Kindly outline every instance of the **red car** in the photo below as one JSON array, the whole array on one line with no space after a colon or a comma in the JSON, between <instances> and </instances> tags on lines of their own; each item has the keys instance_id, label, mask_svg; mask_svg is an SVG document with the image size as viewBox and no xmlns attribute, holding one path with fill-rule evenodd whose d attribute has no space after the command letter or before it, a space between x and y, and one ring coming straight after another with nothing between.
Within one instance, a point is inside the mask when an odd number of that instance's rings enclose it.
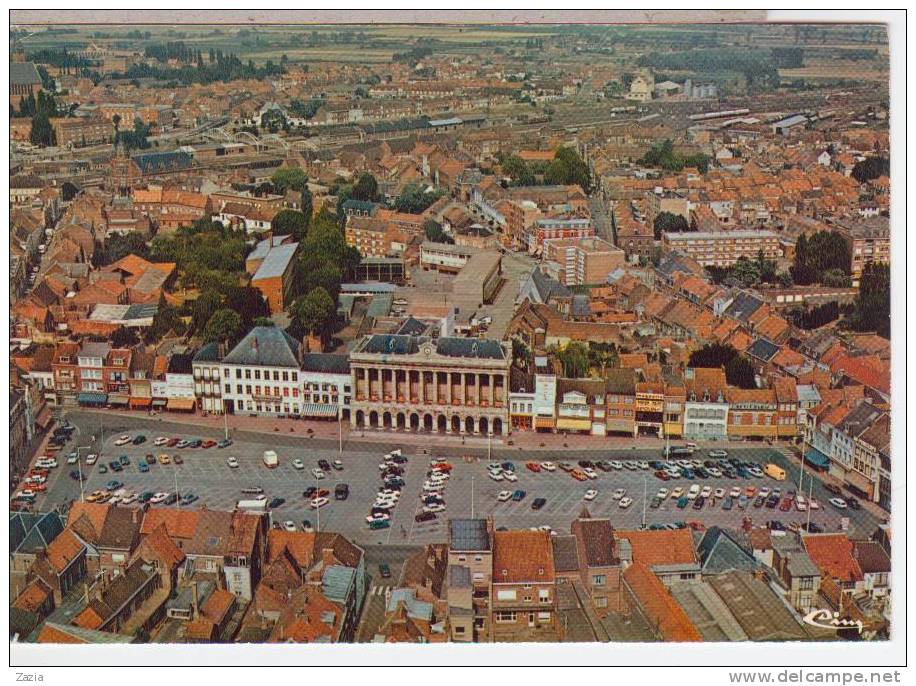
<instances>
[{"instance_id":1,"label":"red car","mask_svg":"<svg viewBox=\"0 0 916 686\"><path fill-rule=\"evenodd\" d=\"M660 479L664 481L666 481L670 479L670 475L666 472L663 470L658 470L655 472L655 476Z\"/></svg>"},{"instance_id":2,"label":"red car","mask_svg":"<svg viewBox=\"0 0 916 686\"><path fill-rule=\"evenodd\" d=\"M181 439L177 437L174 437L169 439L165 445L168 447L174 447L178 444Z\"/></svg>"},{"instance_id":3,"label":"red car","mask_svg":"<svg viewBox=\"0 0 916 686\"><path fill-rule=\"evenodd\" d=\"M29 482L27 487L34 492L44 492L47 490L47 486L45 483L41 483Z\"/></svg>"},{"instance_id":4,"label":"red car","mask_svg":"<svg viewBox=\"0 0 916 686\"><path fill-rule=\"evenodd\" d=\"M439 462L431 466L431 470L432 469L442 472L448 472L452 471L453 467L450 463L446 462Z\"/></svg>"},{"instance_id":5,"label":"red car","mask_svg":"<svg viewBox=\"0 0 916 686\"><path fill-rule=\"evenodd\" d=\"M779 510L785 512L789 511L791 509L793 502L793 498L784 498L781 502L779 506Z\"/></svg>"},{"instance_id":6,"label":"red car","mask_svg":"<svg viewBox=\"0 0 916 686\"><path fill-rule=\"evenodd\" d=\"M526 468L535 473L541 472L541 467L539 463L535 462L526 462Z\"/></svg>"},{"instance_id":7,"label":"red car","mask_svg":"<svg viewBox=\"0 0 916 686\"><path fill-rule=\"evenodd\" d=\"M209 439L202 442L201 447L207 449L211 448L217 445L216 441L210 440Z\"/></svg>"}]
</instances>

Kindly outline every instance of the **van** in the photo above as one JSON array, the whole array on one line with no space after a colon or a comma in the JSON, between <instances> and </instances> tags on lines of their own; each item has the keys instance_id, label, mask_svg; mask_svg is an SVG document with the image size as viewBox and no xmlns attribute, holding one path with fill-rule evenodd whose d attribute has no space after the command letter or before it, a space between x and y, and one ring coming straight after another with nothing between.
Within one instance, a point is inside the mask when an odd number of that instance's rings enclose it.
<instances>
[{"instance_id":1,"label":"van","mask_svg":"<svg viewBox=\"0 0 916 686\"><path fill-rule=\"evenodd\" d=\"M279 463L278 456L276 452L272 450L267 450L263 452L263 462L265 466L269 468L273 468L277 467Z\"/></svg>"},{"instance_id":2,"label":"van","mask_svg":"<svg viewBox=\"0 0 916 686\"><path fill-rule=\"evenodd\" d=\"M776 480L781 481L786 480L786 471L782 468L775 464L769 463L764 467L764 473L768 476Z\"/></svg>"}]
</instances>

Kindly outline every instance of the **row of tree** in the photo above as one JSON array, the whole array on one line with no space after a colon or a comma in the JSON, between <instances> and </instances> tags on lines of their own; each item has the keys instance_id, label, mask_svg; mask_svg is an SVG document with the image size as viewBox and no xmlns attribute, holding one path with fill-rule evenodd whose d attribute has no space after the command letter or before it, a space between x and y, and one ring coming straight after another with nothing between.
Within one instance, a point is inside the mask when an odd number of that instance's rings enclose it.
<instances>
[{"instance_id":1,"label":"row of tree","mask_svg":"<svg viewBox=\"0 0 916 686\"><path fill-rule=\"evenodd\" d=\"M547 162L527 162L516 155L504 156L500 158L500 165L503 174L509 177L513 186L550 185L579 185L586 194L590 191L592 184L591 174L587 164L572 147L561 147L555 153L553 159Z\"/></svg>"},{"instance_id":2,"label":"row of tree","mask_svg":"<svg viewBox=\"0 0 916 686\"><path fill-rule=\"evenodd\" d=\"M698 169L700 173L707 173L709 166L709 157L703 153L699 153L692 155L682 155L675 152L673 142L669 139L652 145L638 163L642 165L663 169L669 171L680 171L687 167L693 167Z\"/></svg>"},{"instance_id":3,"label":"row of tree","mask_svg":"<svg viewBox=\"0 0 916 686\"><path fill-rule=\"evenodd\" d=\"M689 358L689 366L696 368L724 368L727 384L745 389L751 389L756 388L754 368L748 359L742 355L732 345L713 343L694 351Z\"/></svg>"},{"instance_id":4,"label":"row of tree","mask_svg":"<svg viewBox=\"0 0 916 686\"><path fill-rule=\"evenodd\" d=\"M794 263L791 270L794 283L798 285L807 285L818 283L835 287L847 287L849 280L851 255L848 244L842 235L835 231L819 231L809 237L803 234L797 238Z\"/></svg>"}]
</instances>

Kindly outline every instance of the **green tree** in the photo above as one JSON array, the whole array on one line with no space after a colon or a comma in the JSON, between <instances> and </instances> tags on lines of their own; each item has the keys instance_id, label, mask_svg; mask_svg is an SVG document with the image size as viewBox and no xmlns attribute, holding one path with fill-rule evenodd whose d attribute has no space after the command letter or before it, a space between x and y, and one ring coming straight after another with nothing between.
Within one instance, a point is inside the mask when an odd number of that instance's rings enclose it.
<instances>
[{"instance_id":1,"label":"green tree","mask_svg":"<svg viewBox=\"0 0 916 686\"><path fill-rule=\"evenodd\" d=\"M428 219L424 224L424 230L427 240L434 242L453 244L454 240L451 236L444 231L441 225L432 219Z\"/></svg>"},{"instance_id":2,"label":"green tree","mask_svg":"<svg viewBox=\"0 0 916 686\"><path fill-rule=\"evenodd\" d=\"M732 269L732 275L745 287L750 287L760 282L761 275L758 263L749 259L745 256L740 256Z\"/></svg>"},{"instance_id":3,"label":"green tree","mask_svg":"<svg viewBox=\"0 0 916 686\"><path fill-rule=\"evenodd\" d=\"M743 356L739 354L732 358L725 366L725 373L728 384L744 389L751 389L756 388L755 375L754 369L751 363Z\"/></svg>"},{"instance_id":4,"label":"green tree","mask_svg":"<svg viewBox=\"0 0 916 686\"><path fill-rule=\"evenodd\" d=\"M400 212L406 213L417 214L421 213L425 210L445 193L439 190L427 191L423 185L415 183L409 183L403 189L401 193L395 200L395 209Z\"/></svg>"},{"instance_id":5,"label":"green tree","mask_svg":"<svg viewBox=\"0 0 916 686\"><path fill-rule=\"evenodd\" d=\"M880 157L869 157L854 164L851 176L859 182L862 183L884 176L890 176L890 164L889 159Z\"/></svg>"},{"instance_id":6,"label":"green tree","mask_svg":"<svg viewBox=\"0 0 916 686\"><path fill-rule=\"evenodd\" d=\"M192 312L192 324L195 331L201 331L206 325L215 312L221 307L222 302L222 298L220 294L214 291L203 291L199 296L194 304Z\"/></svg>"},{"instance_id":7,"label":"green tree","mask_svg":"<svg viewBox=\"0 0 916 686\"><path fill-rule=\"evenodd\" d=\"M512 185L521 186L535 185L535 178L527 163L519 157L515 155L510 155L502 160L501 165L502 173L511 179Z\"/></svg>"},{"instance_id":8,"label":"green tree","mask_svg":"<svg viewBox=\"0 0 916 686\"><path fill-rule=\"evenodd\" d=\"M588 349L584 343L578 342L571 342L563 349L559 351L558 356L563 368L564 376L568 378L582 378L588 376L589 364L589 354Z\"/></svg>"},{"instance_id":9,"label":"green tree","mask_svg":"<svg viewBox=\"0 0 916 686\"><path fill-rule=\"evenodd\" d=\"M252 327L256 319L260 317L266 317L270 315L269 308L261 292L258 288L234 286L226 293L225 306L238 314L240 318L242 329L246 331Z\"/></svg>"},{"instance_id":10,"label":"green tree","mask_svg":"<svg viewBox=\"0 0 916 686\"><path fill-rule=\"evenodd\" d=\"M271 229L273 234L278 236L287 235L293 236L294 240L299 241L306 233L308 226L308 221L305 214L296 210L284 209L277 213L271 222Z\"/></svg>"},{"instance_id":11,"label":"green tree","mask_svg":"<svg viewBox=\"0 0 916 686\"><path fill-rule=\"evenodd\" d=\"M876 331L879 336L889 339L891 334L890 303L890 266L882 263L867 263L864 268L860 279L859 294L855 302L852 320L854 328L860 331Z\"/></svg>"},{"instance_id":12,"label":"green tree","mask_svg":"<svg viewBox=\"0 0 916 686\"><path fill-rule=\"evenodd\" d=\"M363 172L358 179L356 183L353 187L351 197L357 200L368 202L377 202L379 197L378 188L378 184L375 178L371 173Z\"/></svg>"},{"instance_id":13,"label":"green tree","mask_svg":"<svg viewBox=\"0 0 916 686\"><path fill-rule=\"evenodd\" d=\"M153 319L153 324L145 331L144 340L148 343L158 341L169 333L180 334L184 333L184 326L177 310L174 306L168 304L165 298L165 294L161 293L156 314Z\"/></svg>"},{"instance_id":14,"label":"green tree","mask_svg":"<svg viewBox=\"0 0 916 686\"><path fill-rule=\"evenodd\" d=\"M202 337L206 343L215 342L230 345L238 340L243 330L241 318L239 314L228 308L223 308L218 310L211 316L204 329Z\"/></svg>"},{"instance_id":15,"label":"green tree","mask_svg":"<svg viewBox=\"0 0 916 686\"><path fill-rule=\"evenodd\" d=\"M653 222L653 227L656 240L661 240L661 237L664 232L682 232L689 231L690 227L686 218L681 215L663 211L656 215Z\"/></svg>"},{"instance_id":16,"label":"green tree","mask_svg":"<svg viewBox=\"0 0 916 686\"><path fill-rule=\"evenodd\" d=\"M45 112L38 112L32 117L29 141L34 145L44 147L54 145L55 141L54 131L51 125L49 117Z\"/></svg>"},{"instance_id":17,"label":"green tree","mask_svg":"<svg viewBox=\"0 0 916 686\"><path fill-rule=\"evenodd\" d=\"M101 244L97 245L92 258L93 265L97 267L106 266L115 262L130 254L136 255L145 259L149 254L149 248L143 236L138 233L131 232L124 234L112 234Z\"/></svg>"},{"instance_id":18,"label":"green tree","mask_svg":"<svg viewBox=\"0 0 916 686\"><path fill-rule=\"evenodd\" d=\"M300 192L305 188L308 178L306 174L301 168L295 167L281 167L275 171L271 177L271 182L279 193L284 193L288 190Z\"/></svg>"},{"instance_id":19,"label":"green tree","mask_svg":"<svg viewBox=\"0 0 916 686\"><path fill-rule=\"evenodd\" d=\"M307 185L303 187L301 198L301 211L305 218L305 229L307 230L310 224L314 212L313 199L312 194Z\"/></svg>"},{"instance_id":20,"label":"green tree","mask_svg":"<svg viewBox=\"0 0 916 686\"><path fill-rule=\"evenodd\" d=\"M316 287L307 294L295 301L291 309L293 316L304 333L320 336L322 339L326 339L330 332L330 328L335 316L335 305L334 300L324 287Z\"/></svg>"}]
</instances>

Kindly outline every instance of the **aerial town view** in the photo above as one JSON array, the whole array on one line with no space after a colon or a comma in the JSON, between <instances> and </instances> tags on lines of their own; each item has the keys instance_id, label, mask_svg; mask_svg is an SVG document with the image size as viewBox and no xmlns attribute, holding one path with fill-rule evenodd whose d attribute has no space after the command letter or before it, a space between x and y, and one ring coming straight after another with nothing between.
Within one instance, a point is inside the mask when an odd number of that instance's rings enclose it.
<instances>
[{"instance_id":1,"label":"aerial town view","mask_svg":"<svg viewBox=\"0 0 916 686\"><path fill-rule=\"evenodd\" d=\"M10 641L21 644L862 642L891 640L891 383L889 42L884 24L61 24L10 24L10 141Z\"/></svg>"}]
</instances>

